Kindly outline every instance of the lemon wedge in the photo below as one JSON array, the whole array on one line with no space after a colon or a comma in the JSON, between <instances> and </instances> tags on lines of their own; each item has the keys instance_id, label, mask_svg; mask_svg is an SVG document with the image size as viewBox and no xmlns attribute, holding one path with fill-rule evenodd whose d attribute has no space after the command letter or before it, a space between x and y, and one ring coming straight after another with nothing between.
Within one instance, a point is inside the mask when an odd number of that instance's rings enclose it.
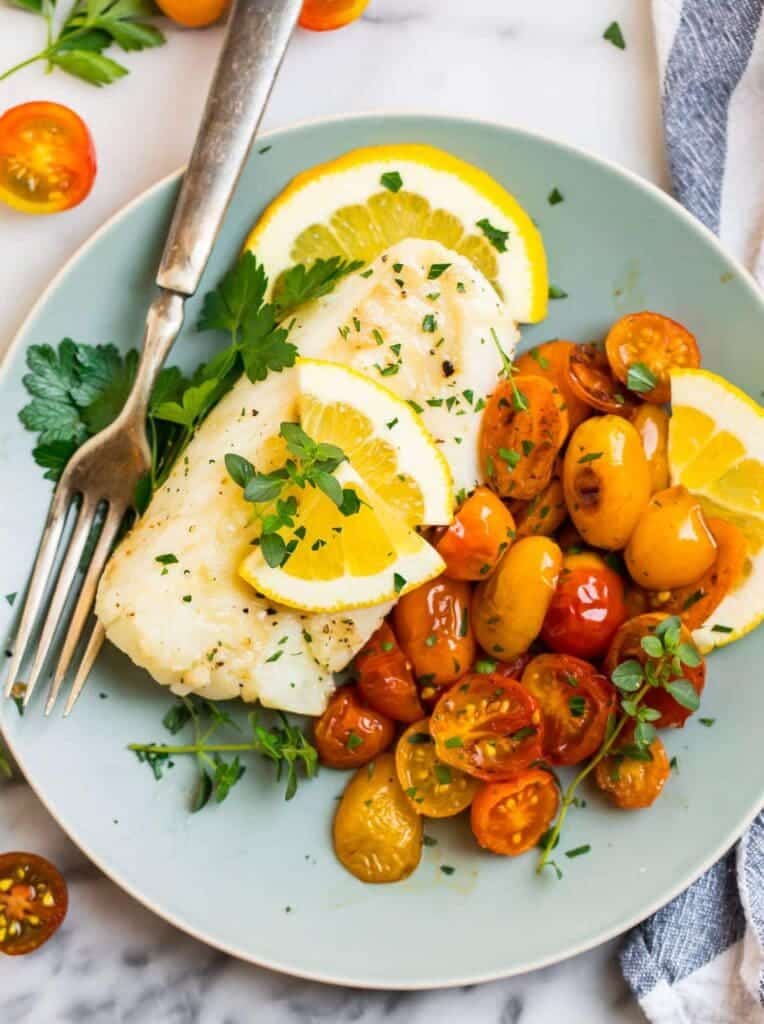
<instances>
[{"instance_id":1,"label":"lemon wedge","mask_svg":"<svg viewBox=\"0 0 764 1024\"><path fill-rule=\"evenodd\" d=\"M484 171L439 149L419 144L394 144L357 149L299 174L264 212L246 242L268 269L272 283L288 266L336 256L370 262L388 247L406 238L432 239L468 258L494 286L517 322L537 322L546 316L548 295L546 259L540 233L514 197Z\"/></svg>"},{"instance_id":2,"label":"lemon wedge","mask_svg":"<svg viewBox=\"0 0 764 1024\"><path fill-rule=\"evenodd\" d=\"M672 484L681 484L699 497L706 514L731 521L743 531L748 545L748 557L743 577L738 587L724 598L709 621L693 632L695 641L703 652L731 643L755 628L764 619L764 409L746 394L723 378L706 370L684 369L671 372L672 414L669 429L669 461Z\"/></svg>"}]
</instances>

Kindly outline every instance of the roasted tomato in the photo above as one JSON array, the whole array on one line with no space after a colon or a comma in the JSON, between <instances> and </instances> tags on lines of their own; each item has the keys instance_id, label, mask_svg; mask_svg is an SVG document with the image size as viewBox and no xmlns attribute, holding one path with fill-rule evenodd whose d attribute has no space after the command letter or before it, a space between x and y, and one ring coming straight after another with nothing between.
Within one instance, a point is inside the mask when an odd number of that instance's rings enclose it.
<instances>
[{"instance_id":1,"label":"roasted tomato","mask_svg":"<svg viewBox=\"0 0 764 1024\"><path fill-rule=\"evenodd\" d=\"M342 769L355 768L365 764L389 746L394 738L394 723L387 717L362 703L355 686L343 686L331 698L325 711L317 721L314 728L315 743L321 762L329 767Z\"/></svg>"},{"instance_id":2,"label":"roasted tomato","mask_svg":"<svg viewBox=\"0 0 764 1024\"><path fill-rule=\"evenodd\" d=\"M399 739L396 749L396 770L400 784L417 813L432 818L442 818L456 815L469 806L480 784L478 780L439 759L430 732L428 718L409 726Z\"/></svg>"},{"instance_id":3,"label":"roasted tomato","mask_svg":"<svg viewBox=\"0 0 764 1024\"><path fill-rule=\"evenodd\" d=\"M653 493L667 488L670 482L668 460L668 445L669 417L667 412L659 406L649 403L644 403L637 408L630 421L639 434L647 461L651 478L651 489Z\"/></svg>"},{"instance_id":4,"label":"roasted tomato","mask_svg":"<svg viewBox=\"0 0 764 1024\"><path fill-rule=\"evenodd\" d=\"M67 886L62 876L50 862L37 855L20 852L10 852L0 855L0 952L12 956L28 954L41 946L58 930L66 915L68 906Z\"/></svg>"},{"instance_id":5,"label":"roasted tomato","mask_svg":"<svg viewBox=\"0 0 764 1024\"><path fill-rule=\"evenodd\" d=\"M578 658L565 655L542 654L531 660L522 677L522 684L537 701L543 720L543 756L555 764L572 765L587 759L600 747L605 736L609 715L616 709L616 692L614 686L588 663Z\"/></svg>"},{"instance_id":6,"label":"roasted tomato","mask_svg":"<svg viewBox=\"0 0 764 1024\"><path fill-rule=\"evenodd\" d=\"M747 556L747 541L742 531L732 523L722 519L708 518L707 525L716 542L717 550L715 561L703 576L693 584L673 590L667 594L652 595L655 607L666 613L679 615L690 630L699 628L708 622L713 613L726 595L736 587L743 575Z\"/></svg>"},{"instance_id":7,"label":"roasted tomato","mask_svg":"<svg viewBox=\"0 0 764 1024\"><path fill-rule=\"evenodd\" d=\"M663 613L648 613L628 620L623 624L614 637L604 663L604 669L610 677L616 667L625 661L635 659L644 665L649 658L642 647L642 639L655 631L656 626L667 617ZM683 726L692 712L677 702L668 691L662 688L654 688L649 691L644 700L644 704L660 712L662 716L652 724L658 728ZM681 670L672 675L671 679L683 678L689 681L698 695L702 694L705 682L706 669L704 660L698 655L699 663L695 665L681 664ZM680 642L694 647L692 636L686 626L682 624Z\"/></svg>"},{"instance_id":8,"label":"roasted tomato","mask_svg":"<svg viewBox=\"0 0 764 1024\"><path fill-rule=\"evenodd\" d=\"M304 0L299 20L299 24L304 28L315 31L324 31L337 29L343 27L361 16L368 4L369 0Z\"/></svg>"},{"instance_id":9,"label":"roasted tomato","mask_svg":"<svg viewBox=\"0 0 764 1024\"><path fill-rule=\"evenodd\" d=\"M422 843L422 819L404 793L397 779L393 754L385 753L357 771L346 787L334 818L333 837L336 855L345 868L361 881L372 883L388 883L398 881L410 875L420 862Z\"/></svg>"},{"instance_id":10,"label":"roasted tomato","mask_svg":"<svg viewBox=\"0 0 764 1024\"><path fill-rule=\"evenodd\" d=\"M230 5L230 0L157 0L158 5L164 14L177 23L188 28L196 28L208 26L219 20L226 11Z\"/></svg>"},{"instance_id":11,"label":"roasted tomato","mask_svg":"<svg viewBox=\"0 0 764 1024\"><path fill-rule=\"evenodd\" d=\"M632 395L613 375L605 352L602 346L595 343L575 345L569 356L568 373L571 388L580 400L602 412L629 417L636 407L636 401Z\"/></svg>"},{"instance_id":12,"label":"roasted tomato","mask_svg":"<svg viewBox=\"0 0 764 1024\"><path fill-rule=\"evenodd\" d=\"M610 755L598 763L594 771L596 784L614 804L623 809L631 810L649 807L659 796L670 774L670 764L662 741L657 736L646 751L635 748L629 737Z\"/></svg>"},{"instance_id":13,"label":"roasted tomato","mask_svg":"<svg viewBox=\"0 0 764 1024\"><path fill-rule=\"evenodd\" d=\"M410 661L402 651L390 626L385 621L355 658L358 675L357 685L362 698L373 708L396 721L407 723L419 720L424 715Z\"/></svg>"},{"instance_id":14,"label":"roasted tomato","mask_svg":"<svg viewBox=\"0 0 764 1024\"><path fill-rule=\"evenodd\" d=\"M469 610L471 592L468 584L441 576L406 594L400 599L394 610L394 626L400 645L412 663L420 684L424 689L429 685L444 686L458 679L471 665L474 659L475 645Z\"/></svg>"},{"instance_id":15,"label":"roasted tomato","mask_svg":"<svg viewBox=\"0 0 764 1024\"><path fill-rule=\"evenodd\" d=\"M539 494L528 502L515 502L513 509L516 526L517 538L534 535L552 536L562 524L567 516L562 483L558 477L553 477L547 487Z\"/></svg>"},{"instance_id":16,"label":"roasted tomato","mask_svg":"<svg viewBox=\"0 0 764 1024\"><path fill-rule=\"evenodd\" d=\"M563 485L569 514L576 528L587 543L596 547L617 550L625 546L650 497L650 474L639 436L631 424L620 416L598 416L587 420L578 427L571 438L565 456L563 471Z\"/></svg>"},{"instance_id":17,"label":"roasted tomato","mask_svg":"<svg viewBox=\"0 0 764 1024\"><path fill-rule=\"evenodd\" d=\"M680 368L696 368L700 366L700 352L695 338L685 327L665 316L651 312L642 312L624 316L612 326L606 340L607 359L617 379L637 391L644 400L659 405L671 401L670 370ZM634 377L644 377L647 370L647 379L638 379L639 386L634 387ZM651 389L648 383L649 379L656 381Z\"/></svg>"},{"instance_id":18,"label":"roasted tomato","mask_svg":"<svg viewBox=\"0 0 764 1024\"><path fill-rule=\"evenodd\" d=\"M628 616L624 600L624 585L620 575L606 565L601 557L590 552L565 556L556 588L546 614L541 632L541 640L555 652L595 660L604 655L616 631Z\"/></svg>"},{"instance_id":19,"label":"roasted tomato","mask_svg":"<svg viewBox=\"0 0 764 1024\"><path fill-rule=\"evenodd\" d=\"M47 214L61 212L81 203L91 190L96 174L96 160L92 138L86 125L74 111L62 105L49 102L29 102L8 109L0 118L0 199L15 209L32 214Z\"/></svg>"},{"instance_id":20,"label":"roasted tomato","mask_svg":"<svg viewBox=\"0 0 764 1024\"><path fill-rule=\"evenodd\" d=\"M476 664L476 671L487 672L490 665L490 671L507 678L516 680L520 680L524 670L532 659L532 655L526 651L504 661L492 661L487 659L482 662L478 661Z\"/></svg>"},{"instance_id":21,"label":"roasted tomato","mask_svg":"<svg viewBox=\"0 0 764 1024\"><path fill-rule=\"evenodd\" d=\"M542 377L519 375L513 381L503 380L493 393L483 414L479 444L481 464L488 482L492 489L505 498L530 499L542 491L552 476L555 460L568 432L567 412L561 410L557 391L552 384Z\"/></svg>"},{"instance_id":22,"label":"roasted tomato","mask_svg":"<svg viewBox=\"0 0 764 1024\"><path fill-rule=\"evenodd\" d=\"M472 495L462 504L453 523L446 528L434 545L446 564L446 575L452 579L461 580L480 580L486 578L493 570L506 549L515 537L515 524L511 513L500 499L487 487L478 487Z\"/></svg>"},{"instance_id":23,"label":"roasted tomato","mask_svg":"<svg viewBox=\"0 0 764 1024\"><path fill-rule=\"evenodd\" d=\"M591 406L580 398L572 388L569 377L568 368L571 353L576 346L572 341L556 340L545 343L522 354L516 360L517 370L524 375L536 375L545 377L558 389L561 404L567 413L569 425L571 431L592 413Z\"/></svg>"},{"instance_id":24,"label":"roasted tomato","mask_svg":"<svg viewBox=\"0 0 764 1024\"><path fill-rule=\"evenodd\" d=\"M527 767L541 756L543 737L541 715L534 699L519 683L496 674L469 674L440 698L430 719L430 731L435 740L437 756L444 762L473 776L489 781L507 778Z\"/></svg>"},{"instance_id":25,"label":"roasted tomato","mask_svg":"<svg viewBox=\"0 0 764 1024\"><path fill-rule=\"evenodd\" d=\"M695 583L714 563L717 551L716 542L708 527L699 499L691 494L683 486L679 485L655 493L643 510L625 549L625 562L632 579L645 589L663 591Z\"/></svg>"},{"instance_id":26,"label":"roasted tomato","mask_svg":"<svg viewBox=\"0 0 764 1024\"><path fill-rule=\"evenodd\" d=\"M471 828L480 846L500 855L517 856L536 846L556 816L559 800L557 784L550 773L540 769L530 769L522 772L510 781L483 784L473 802L471 812Z\"/></svg>"}]
</instances>

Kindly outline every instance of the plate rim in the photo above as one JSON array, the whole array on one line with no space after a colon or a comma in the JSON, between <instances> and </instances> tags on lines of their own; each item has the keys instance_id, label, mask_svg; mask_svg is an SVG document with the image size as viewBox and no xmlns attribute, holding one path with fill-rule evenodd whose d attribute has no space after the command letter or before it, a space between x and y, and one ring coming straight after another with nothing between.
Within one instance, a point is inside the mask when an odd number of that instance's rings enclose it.
<instances>
[{"instance_id":1,"label":"plate rim","mask_svg":"<svg viewBox=\"0 0 764 1024\"><path fill-rule=\"evenodd\" d=\"M22 772L23 779L64 834L107 878L147 910L185 934L238 960L288 976L310 981L359 989L418 991L444 989L489 982L532 972L564 961L593 949L626 932L666 905L689 887L727 852L764 808L764 797L750 809L697 868L685 875L662 896L621 923L605 928L589 939L558 952L507 968L447 979L426 977L417 981L410 980L346 977L316 970L303 969L265 957L256 957L207 936L172 913L157 906L109 867L61 821L40 789L23 771L23 760L13 743L3 732L0 721L0 734ZM419 110L372 109L365 111L304 119L256 135L255 141L270 139L305 128L320 127L326 124L388 119L446 121L508 131L554 147L605 168L651 196L687 223L735 272L764 312L764 294L750 271L724 247L716 235L664 189L617 162L576 145L508 121ZM119 207L70 254L42 291L24 317L0 356L0 384L21 341L32 321L76 262L110 230L153 194L181 177L185 168L185 164L160 178Z\"/></svg>"}]
</instances>

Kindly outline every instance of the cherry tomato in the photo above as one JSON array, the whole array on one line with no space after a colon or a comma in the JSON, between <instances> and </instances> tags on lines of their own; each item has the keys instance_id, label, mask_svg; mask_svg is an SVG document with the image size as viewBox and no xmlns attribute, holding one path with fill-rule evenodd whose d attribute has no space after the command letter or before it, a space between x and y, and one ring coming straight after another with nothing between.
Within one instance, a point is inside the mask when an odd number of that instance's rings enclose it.
<instances>
[{"instance_id":1,"label":"cherry tomato","mask_svg":"<svg viewBox=\"0 0 764 1024\"><path fill-rule=\"evenodd\" d=\"M471 828L480 846L498 855L517 856L536 846L556 816L559 802L558 788L552 774L540 769L528 769L509 781L483 784L473 801L471 812Z\"/></svg>"},{"instance_id":2,"label":"cherry tomato","mask_svg":"<svg viewBox=\"0 0 764 1024\"><path fill-rule=\"evenodd\" d=\"M513 502L512 512L515 517L517 538L534 535L552 536L567 518L567 509L564 497L563 486L559 477L555 476L539 494L528 502Z\"/></svg>"},{"instance_id":3,"label":"cherry tomato","mask_svg":"<svg viewBox=\"0 0 764 1024\"><path fill-rule=\"evenodd\" d=\"M630 537L624 553L626 565L633 580L645 589L661 591L683 586L696 582L714 564L717 549L715 540L708 527L699 499L682 486L678 485L654 493L643 510Z\"/></svg>"},{"instance_id":4,"label":"cherry tomato","mask_svg":"<svg viewBox=\"0 0 764 1024\"><path fill-rule=\"evenodd\" d=\"M437 756L446 763L476 777L489 781L508 778L542 757L543 727L540 711L533 697L516 681L494 674L470 674L440 698L430 719L430 731L435 740Z\"/></svg>"},{"instance_id":5,"label":"cherry tomato","mask_svg":"<svg viewBox=\"0 0 764 1024\"><path fill-rule=\"evenodd\" d=\"M41 946L58 930L66 915L68 906L67 886L62 876L50 862L37 855L20 852L10 852L0 855L0 952L12 956L28 954Z\"/></svg>"},{"instance_id":6,"label":"cherry tomato","mask_svg":"<svg viewBox=\"0 0 764 1024\"><path fill-rule=\"evenodd\" d=\"M479 444L481 463L489 486L504 498L530 499L541 492L549 482L553 472L555 460L568 432L567 412L560 409L557 391L550 382L542 377L518 374L513 381L503 380L491 395L483 415Z\"/></svg>"},{"instance_id":7,"label":"cherry tomato","mask_svg":"<svg viewBox=\"0 0 764 1024\"><path fill-rule=\"evenodd\" d=\"M412 664L401 649L391 627L385 621L355 658L358 672L358 689L363 699L373 708L396 721L407 723L419 720L424 714L413 675Z\"/></svg>"},{"instance_id":8,"label":"cherry tomato","mask_svg":"<svg viewBox=\"0 0 764 1024\"><path fill-rule=\"evenodd\" d=\"M421 858L422 840L422 819L403 792L396 775L394 756L386 752L357 771L347 786L338 807L333 824L333 841L336 855L345 868L362 881L370 883L391 883L406 877L416 868Z\"/></svg>"},{"instance_id":9,"label":"cherry tomato","mask_svg":"<svg viewBox=\"0 0 764 1024\"><path fill-rule=\"evenodd\" d=\"M394 610L394 625L401 647L411 661L423 691L429 686L444 686L454 681L467 671L474 659L475 645L469 610L470 588L466 582L439 577L402 596Z\"/></svg>"},{"instance_id":10,"label":"cherry tomato","mask_svg":"<svg viewBox=\"0 0 764 1024\"><path fill-rule=\"evenodd\" d=\"M475 778L443 762L437 757L435 745L431 737L428 718L409 726L399 739L396 749L396 770L400 784L418 814L433 818L442 818L456 815L469 806L480 784Z\"/></svg>"},{"instance_id":11,"label":"cherry tomato","mask_svg":"<svg viewBox=\"0 0 764 1024\"><path fill-rule=\"evenodd\" d=\"M670 764L662 741L657 736L646 752L635 749L631 740L628 736L615 752L598 763L594 771L596 784L617 807L629 810L641 809L651 806L659 796L670 774Z\"/></svg>"},{"instance_id":12,"label":"cherry tomato","mask_svg":"<svg viewBox=\"0 0 764 1024\"><path fill-rule=\"evenodd\" d=\"M696 368L700 366L700 352L695 338L685 327L668 317L652 312L642 312L624 316L612 326L606 340L606 350L607 358L615 376L625 385L629 380L629 369L637 365L646 368L655 380L655 386L646 391L638 390L639 396L646 401L659 405L669 402L671 397L670 380L670 370L678 368Z\"/></svg>"},{"instance_id":13,"label":"cherry tomato","mask_svg":"<svg viewBox=\"0 0 764 1024\"><path fill-rule=\"evenodd\" d=\"M592 553L565 555L556 589L546 613L540 636L543 642L555 652L573 655L587 659L597 659L604 655L617 629L628 618L624 598L624 586L621 576L606 565L601 557Z\"/></svg>"},{"instance_id":14,"label":"cherry tomato","mask_svg":"<svg viewBox=\"0 0 764 1024\"><path fill-rule=\"evenodd\" d=\"M614 637L604 662L604 670L610 677L618 665L633 658L644 665L648 658L641 645L642 639L654 632L656 626L667 617L663 613L647 613L628 620L620 628ZM676 701L666 689L653 687L644 698L644 704L661 712L661 717L652 724L658 728L683 726L692 712ZM699 665L681 664L681 670L672 674L671 679L683 678L689 681L698 695L702 694L705 683L706 669L704 660L700 658ZM683 623L680 634L680 642L694 647L692 635Z\"/></svg>"},{"instance_id":15,"label":"cherry tomato","mask_svg":"<svg viewBox=\"0 0 764 1024\"><path fill-rule=\"evenodd\" d=\"M230 0L157 0L158 5L164 14L178 24L188 28L198 28L207 26L219 20L228 9L230 5Z\"/></svg>"},{"instance_id":16,"label":"cherry tomato","mask_svg":"<svg viewBox=\"0 0 764 1024\"><path fill-rule=\"evenodd\" d=\"M69 209L81 203L91 190L96 174L96 159L92 138L86 125L74 111L62 105L49 102L29 102L8 109L0 118L0 199L15 209L32 214L49 214Z\"/></svg>"},{"instance_id":17,"label":"cherry tomato","mask_svg":"<svg viewBox=\"0 0 764 1024\"><path fill-rule=\"evenodd\" d=\"M522 354L515 361L518 371L524 375L536 375L545 377L558 389L560 400L568 415L569 427L571 431L581 422L591 415L591 406L577 395L571 386L568 374L568 365L571 352L576 346L572 341L556 340L541 345Z\"/></svg>"},{"instance_id":18,"label":"cherry tomato","mask_svg":"<svg viewBox=\"0 0 764 1024\"><path fill-rule=\"evenodd\" d=\"M525 668L532 659L533 655L526 651L522 653L503 661L491 661L487 659L485 665L493 664L492 672L501 676L519 681Z\"/></svg>"},{"instance_id":19,"label":"cherry tomato","mask_svg":"<svg viewBox=\"0 0 764 1024\"><path fill-rule=\"evenodd\" d=\"M638 407L630 420L639 434L651 476L651 489L653 493L668 488L670 481L668 458L669 415L662 407L646 402Z\"/></svg>"},{"instance_id":20,"label":"cherry tomato","mask_svg":"<svg viewBox=\"0 0 764 1024\"><path fill-rule=\"evenodd\" d=\"M394 737L394 724L389 718L362 703L355 686L342 686L330 699L327 708L314 725L314 740L321 762L329 767L343 769L360 767L373 759L390 745Z\"/></svg>"},{"instance_id":21,"label":"cherry tomato","mask_svg":"<svg viewBox=\"0 0 764 1024\"><path fill-rule=\"evenodd\" d=\"M298 22L302 27L315 31L323 31L341 28L361 16L368 4L369 0L304 0L302 11Z\"/></svg>"},{"instance_id":22,"label":"cherry tomato","mask_svg":"<svg viewBox=\"0 0 764 1024\"><path fill-rule=\"evenodd\" d=\"M453 523L447 527L435 544L436 549L446 563L446 575L452 579L463 580L478 580L486 578L496 566L503 553L515 537L515 524L511 513L500 499L487 487L478 487L460 508Z\"/></svg>"},{"instance_id":23,"label":"cherry tomato","mask_svg":"<svg viewBox=\"0 0 764 1024\"><path fill-rule=\"evenodd\" d=\"M605 736L609 715L616 709L616 690L607 678L599 673L586 661L566 655L543 654L536 657L529 663L522 676L522 684L532 695L540 708L543 720L543 756L558 765L574 765L590 757L601 745Z\"/></svg>"},{"instance_id":24,"label":"cherry tomato","mask_svg":"<svg viewBox=\"0 0 764 1024\"><path fill-rule=\"evenodd\" d=\"M569 356L568 373L571 389L582 401L603 412L619 415L628 416L636 409L637 404L633 396L613 375L604 349L596 343L575 345Z\"/></svg>"}]
</instances>

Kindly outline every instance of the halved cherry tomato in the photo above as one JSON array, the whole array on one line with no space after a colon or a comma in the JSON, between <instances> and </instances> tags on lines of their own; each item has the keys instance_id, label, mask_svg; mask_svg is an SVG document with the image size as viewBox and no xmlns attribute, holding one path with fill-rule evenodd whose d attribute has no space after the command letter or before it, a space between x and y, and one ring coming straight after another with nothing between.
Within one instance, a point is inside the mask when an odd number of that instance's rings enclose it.
<instances>
[{"instance_id":1,"label":"halved cherry tomato","mask_svg":"<svg viewBox=\"0 0 764 1024\"><path fill-rule=\"evenodd\" d=\"M503 553L515 537L515 524L511 513L501 500L487 487L478 487L470 497L462 504L452 524L446 528L434 545L446 564L445 574L452 579L463 580L478 580L486 578L494 569Z\"/></svg>"},{"instance_id":2,"label":"halved cherry tomato","mask_svg":"<svg viewBox=\"0 0 764 1024\"><path fill-rule=\"evenodd\" d=\"M355 686L343 686L331 697L326 709L314 725L314 740L321 762L329 767L342 769L358 767L367 763L387 748L393 740L395 731L393 722L384 715L362 703Z\"/></svg>"},{"instance_id":3,"label":"halved cherry tomato","mask_svg":"<svg viewBox=\"0 0 764 1024\"><path fill-rule=\"evenodd\" d=\"M701 362L699 349L695 337L683 326L670 318L653 312L647 311L624 316L611 327L606 340L606 352L608 361L616 377L624 384L628 383L629 368L639 363L648 369L657 382L651 390L638 392L640 397L646 401L660 405L670 401L671 394L669 373L674 368L698 368Z\"/></svg>"},{"instance_id":4,"label":"halved cherry tomato","mask_svg":"<svg viewBox=\"0 0 764 1024\"><path fill-rule=\"evenodd\" d=\"M541 757L543 737L543 725L540 711L533 697L519 683L496 674L483 675L470 673L440 698L430 719L430 731L435 740L437 756L444 762L485 781L505 779L526 768Z\"/></svg>"},{"instance_id":5,"label":"halved cherry tomato","mask_svg":"<svg viewBox=\"0 0 764 1024\"><path fill-rule=\"evenodd\" d=\"M556 816L559 800L557 784L550 773L541 769L529 769L510 781L484 784L473 801L471 812L471 828L480 846L500 855L517 856L534 847Z\"/></svg>"},{"instance_id":6,"label":"halved cherry tomato","mask_svg":"<svg viewBox=\"0 0 764 1024\"><path fill-rule=\"evenodd\" d=\"M414 679L411 663L400 647L393 631L385 621L355 658L358 672L358 689L363 699L373 708L396 721L407 723L419 720L424 714Z\"/></svg>"},{"instance_id":7,"label":"halved cherry tomato","mask_svg":"<svg viewBox=\"0 0 764 1024\"><path fill-rule=\"evenodd\" d=\"M469 609L471 592L468 583L441 576L406 594L400 599L394 610L394 627L401 647L411 661L424 697L428 686L442 687L454 681L467 671L474 659L475 645Z\"/></svg>"},{"instance_id":8,"label":"halved cherry tomato","mask_svg":"<svg viewBox=\"0 0 764 1024\"><path fill-rule=\"evenodd\" d=\"M623 624L614 637L604 662L604 670L610 677L618 665L633 658L644 665L648 658L641 645L642 638L654 632L656 626L667 617L661 613L647 613L628 620ZM661 712L661 717L652 724L657 728L682 727L692 712L677 702L666 689L656 687L650 690L644 698L644 704ZM681 665L681 670L672 674L671 679L683 678L689 681L698 695L702 694L705 685L706 667L702 657L698 666ZM683 624L680 633L680 642L694 647L690 630Z\"/></svg>"},{"instance_id":9,"label":"halved cherry tomato","mask_svg":"<svg viewBox=\"0 0 764 1024\"><path fill-rule=\"evenodd\" d=\"M553 763L563 765L577 764L591 756L601 745L605 735L609 715L616 709L616 688L588 662L566 655L542 654L533 659L523 673L522 684L532 695L540 708L544 725L543 754Z\"/></svg>"},{"instance_id":10,"label":"halved cherry tomato","mask_svg":"<svg viewBox=\"0 0 764 1024\"><path fill-rule=\"evenodd\" d=\"M573 655L587 659L597 659L605 654L616 631L628 616L624 601L624 587L621 575L607 566L600 556L590 552L565 556L555 591L545 617L540 636L543 642L555 652Z\"/></svg>"},{"instance_id":11,"label":"halved cherry tomato","mask_svg":"<svg viewBox=\"0 0 764 1024\"><path fill-rule=\"evenodd\" d=\"M303 6L299 19L300 26L315 31L323 31L341 28L361 16L368 4L369 0L304 0Z\"/></svg>"},{"instance_id":12,"label":"halved cherry tomato","mask_svg":"<svg viewBox=\"0 0 764 1024\"><path fill-rule=\"evenodd\" d=\"M0 855L0 952L12 956L28 954L41 946L58 930L66 915L68 906L68 893L65 881L55 866L40 856L22 852L10 852Z\"/></svg>"},{"instance_id":13,"label":"halved cherry tomato","mask_svg":"<svg viewBox=\"0 0 764 1024\"><path fill-rule=\"evenodd\" d=\"M450 817L463 811L471 802L480 784L475 778L441 761L437 756L434 742L431 737L428 719L423 719L409 727L399 739L396 749L396 770L400 784L417 812L427 817L438 818Z\"/></svg>"},{"instance_id":14,"label":"halved cherry tomato","mask_svg":"<svg viewBox=\"0 0 764 1024\"><path fill-rule=\"evenodd\" d=\"M541 492L549 482L553 472L555 460L568 432L567 412L560 409L557 392L552 384L542 376L518 375L513 381L503 380L491 396L483 415L479 444L481 463L489 486L504 498L530 499Z\"/></svg>"},{"instance_id":15,"label":"halved cherry tomato","mask_svg":"<svg viewBox=\"0 0 764 1024\"><path fill-rule=\"evenodd\" d=\"M659 593L651 596L655 607L667 613L679 615L687 627L693 631L708 621L725 596L734 589L742 577L748 555L746 536L735 524L718 518L708 518L706 523L716 542L717 550L715 561L707 572L695 583L670 591L667 595Z\"/></svg>"},{"instance_id":16,"label":"halved cherry tomato","mask_svg":"<svg viewBox=\"0 0 764 1024\"><path fill-rule=\"evenodd\" d=\"M0 199L15 209L32 214L48 214L66 210L81 203L91 190L96 174L96 159L92 138L86 125L74 111L60 104L48 102L29 102L8 109L0 118Z\"/></svg>"},{"instance_id":17,"label":"halved cherry tomato","mask_svg":"<svg viewBox=\"0 0 764 1024\"><path fill-rule=\"evenodd\" d=\"M516 526L517 538L534 535L552 536L568 516L564 497L563 486L559 477L555 476L541 492L528 502L512 502L512 508Z\"/></svg>"},{"instance_id":18,"label":"halved cherry tomato","mask_svg":"<svg viewBox=\"0 0 764 1024\"><path fill-rule=\"evenodd\" d=\"M576 347L574 342L562 340L554 340L531 349L518 357L515 362L519 373L526 375L536 375L546 377L558 390L561 403L567 412L570 432L592 413L591 406L577 395L571 386L568 374L568 364L571 351Z\"/></svg>"},{"instance_id":19,"label":"halved cherry tomato","mask_svg":"<svg viewBox=\"0 0 764 1024\"><path fill-rule=\"evenodd\" d=\"M568 372L571 388L580 399L594 408L607 413L628 416L636 409L637 404L633 396L613 375L604 349L596 343L575 345L569 356Z\"/></svg>"},{"instance_id":20,"label":"halved cherry tomato","mask_svg":"<svg viewBox=\"0 0 764 1024\"><path fill-rule=\"evenodd\" d=\"M645 752L634 748L632 738L627 736L623 743L618 745L615 752L598 763L594 772L596 784L617 807L629 810L648 808L658 798L670 774L670 763L661 739L656 737Z\"/></svg>"}]
</instances>

